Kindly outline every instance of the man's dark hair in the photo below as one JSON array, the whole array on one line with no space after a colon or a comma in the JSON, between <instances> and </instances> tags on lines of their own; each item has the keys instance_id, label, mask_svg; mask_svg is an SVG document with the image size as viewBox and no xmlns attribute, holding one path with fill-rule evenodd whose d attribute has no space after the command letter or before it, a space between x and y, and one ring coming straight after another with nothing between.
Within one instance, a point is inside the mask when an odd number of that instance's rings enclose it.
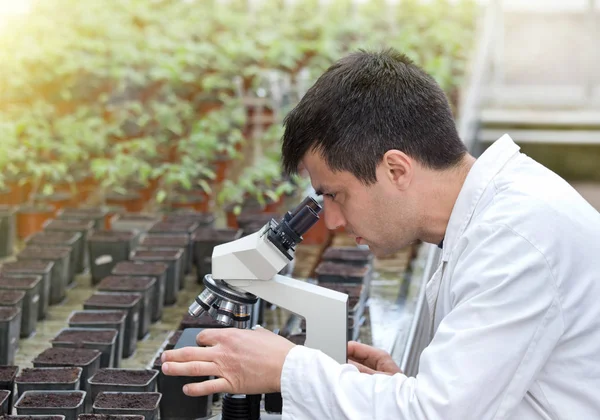
<instances>
[{"instance_id":1,"label":"man's dark hair","mask_svg":"<svg viewBox=\"0 0 600 420\"><path fill-rule=\"evenodd\" d=\"M285 117L285 131L283 136L282 157L284 171L288 174L296 173L299 164L307 152L313 150L320 153L332 171L348 171L366 185L376 182L376 168L388 150L395 149L402 151L427 167L433 169L445 169L457 164L467 151L458 135L451 109L445 94L433 78L412 62L408 57L392 49L380 52L367 52L362 50L344 57L330 67L307 92L296 107Z\"/></svg>"}]
</instances>

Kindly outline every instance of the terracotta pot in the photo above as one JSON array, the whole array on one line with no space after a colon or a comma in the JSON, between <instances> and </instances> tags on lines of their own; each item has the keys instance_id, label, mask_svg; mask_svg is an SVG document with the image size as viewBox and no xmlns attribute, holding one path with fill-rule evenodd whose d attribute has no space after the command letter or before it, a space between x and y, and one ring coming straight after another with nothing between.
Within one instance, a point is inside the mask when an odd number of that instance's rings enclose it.
<instances>
[{"instance_id":1,"label":"terracotta pot","mask_svg":"<svg viewBox=\"0 0 600 420\"><path fill-rule=\"evenodd\" d=\"M226 179L228 167L232 161L232 159L228 157L220 157L213 161L215 176L214 182L217 184L222 183Z\"/></svg>"},{"instance_id":2,"label":"terracotta pot","mask_svg":"<svg viewBox=\"0 0 600 420\"><path fill-rule=\"evenodd\" d=\"M65 192L57 192L53 194L48 196L40 196L39 200L51 206L55 209L55 214L61 209L65 207L69 207L75 204L76 200L72 193Z\"/></svg>"},{"instance_id":3,"label":"terracotta pot","mask_svg":"<svg viewBox=\"0 0 600 420\"><path fill-rule=\"evenodd\" d=\"M22 203L23 199L22 194L22 190L19 186L15 185L11 185L7 184L5 188L0 189L0 204L5 205L18 205Z\"/></svg>"},{"instance_id":4,"label":"terracotta pot","mask_svg":"<svg viewBox=\"0 0 600 420\"><path fill-rule=\"evenodd\" d=\"M55 215L56 210L51 206L42 206L30 207L26 206L19 209L17 213L17 230L18 236L22 239L42 230L44 225L47 220L52 219Z\"/></svg>"},{"instance_id":5,"label":"terracotta pot","mask_svg":"<svg viewBox=\"0 0 600 420\"><path fill-rule=\"evenodd\" d=\"M129 192L125 194L112 193L107 195L106 200L107 205L112 205L124 207L128 212L141 212L145 205L145 201L142 195L138 192Z\"/></svg>"},{"instance_id":6,"label":"terracotta pot","mask_svg":"<svg viewBox=\"0 0 600 420\"><path fill-rule=\"evenodd\" d=\"M240 227L239 226L237 220L237 216L232 212L234 211L227 211L226 214L226 221L227 227L236 229Z\"/></svg>"},{"instance_id":7,"label":"terracotta pot","mask_svg":"<svg viewBox=\"0 0 600 420\"><path fill-rule=\"evenodd\" d=\"M207 212L209 208L209 200L200 195L188 196L181 195L173 198L170 202L170 207L177 209L192 209L201 212Z\"/></svg>"}]
</instances>

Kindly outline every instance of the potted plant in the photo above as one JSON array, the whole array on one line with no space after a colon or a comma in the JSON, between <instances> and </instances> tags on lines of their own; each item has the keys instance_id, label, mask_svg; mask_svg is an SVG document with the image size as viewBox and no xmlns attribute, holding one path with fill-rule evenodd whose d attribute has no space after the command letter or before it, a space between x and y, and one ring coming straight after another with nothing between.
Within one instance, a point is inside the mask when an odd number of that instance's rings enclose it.
<instances>
[{"instance_id":1,"label":"potted plant","mask_svg":"<svg viewBox=\"0 0 600 420\"><path fill-rule=\"evenodd\" d=\"M92 400L96 400L96 396L102 392L155 392L156 386L158 371L149 369L100 369L89 381L91 388Z\"/></svg>"},{"instance_id":2,"label":"potted plant","mask_svg":"<svg viewBox=\"0 0 600 420\"><path fill-rule=\"evenodd\" d=\"M26 368L22 370L16 378L15 382L19 396L28 391L46 391L69 390L79 390L80 386L80 382L82 367L49 367L47 368Z\"/></svg>"},{"instance_id":3,"label":"potted plant","mask_svg":"<svg viewBox=\"0 0 600 420\"><path fill-rule=\"evenodd\" d=\"M70 315L67 321L70 328L89 328L118 330L117 340L114 349L113 360L114 360L113 367L119 368L123 352L123 347L125 327L125 323L127 315L127 311L117 310L86 310L82 311L73 311Z\"/></svg>"},{"instance_id":4,"label":"potted plant","mask_svg":"<svg viewBox=\"0 0 600 420\"><path fill-rule=\"evenodd\" d=\"M65 420L77 420L77 416L84 412L84 401L86 393L83 391L26 391L15 404L18 415L42 415L59 414L64 415Z\"/></svg>"},{"instance_id":5,"label":"potted plant","mask_svg":"<svg viewBox=\"0 0 600 420\"><path fill-rule=\"evenodd\" d=\"M115 266L111 274L119 276L136 277L148 277L156 279L156 285L154 288L154 294L152 298L151 309L152 307L151 321L155 322L161 319L163 311L163 307L165 300L165 290L166 276L168 268L167 264L160 262L121 261Z\"/></svg>"},{"instance_id":6,"label":"potted plant","mask_svg":"<svg viewBox=\"0 0 600 420\"><path fill-rule=\"evenodd\" d=\"M59 304L65 297L65 291L70 279L69 273L71 248L65 247L46 247L30 245L17 254L17 260L30 261L49 261L53 263L50 279L50 290L49 305Z\"/></svg>"},{"instance_id":7,"label":"potted plant","mask_svg":"<svg viewBox=\"0 0 600 420\"><path fill-rule=\"evenodd\" d=\"M20 332L20 336L24 338L28 337L35 331L38 318L39 303L42 284L42 276L21 276L10 277L0 274L0 291L9 291L16 290L25 292L25 297L22 303L22 310Z\"/></svg>"},{"instance_id":8,"label":"potted plant","mask_svg":"<svg viewBox=\"0 0 600 420\"><path fill-rule=\"evenodd\" d=\"M159 405L162 395L157 392L101 392L96 398L93 407L94 414L122 414L143 415L146 420L158 420L159 412Z\"/></svg>"},{"instance_id":9,"label":"potted plant","mask_svg":"<svg viewBox=\"0 0 600 420\"><path fill-rule=\"evenodd\" d=\"M29 261L19 261L6 263L0 267L0 271L7 276L38 276L42 277L39 299L38 316L38 320L44 319L47 313L50 297L51 271L54 263L50 261L31 260Z\"/></svg>"},{"instance_id":10,"label":"potted plant","mask_svg":"<svg viewBox=\"0 0 600 420\"><path fill-rule=\"evenodd\" d=\"M95 349L101 352L100 363L100 368L110 367L114 367L113 359L114 351L117 341L118 330L114 329L76 328L64 328L51 340L52 347L75 348L84 348Z\"/></svg>"},{"instance_id":11,"label":"potted plant","mask_svg":"<svg viewBox=\"0 0 600 420\"><path fill-rule=\"evenodd\" d=\"M138 293L142 295L139 318L138 339L143 339L148 334L151 321L152 309L151 304L152 300L156 293L157 283L155 278L151 277L138 277L118 276L112 275L104 278L98 285L98 290L102 292L113 293Z\"/></svg>"},{"instance_id":12,"label":"potted plant","mask_svg":"<svg viewBox=\"0 0 600 420\"><path fill-rule=\"evenodd\" d=\"M85 310L117 310L126 311L127 314L125 324L123 343L123 349L122 358L128 358L136 351L139 323L139 317L142 295L138 293L120 293L122 294L96 292L84 302L83 306Z\"/></svg>"}]
</instances>

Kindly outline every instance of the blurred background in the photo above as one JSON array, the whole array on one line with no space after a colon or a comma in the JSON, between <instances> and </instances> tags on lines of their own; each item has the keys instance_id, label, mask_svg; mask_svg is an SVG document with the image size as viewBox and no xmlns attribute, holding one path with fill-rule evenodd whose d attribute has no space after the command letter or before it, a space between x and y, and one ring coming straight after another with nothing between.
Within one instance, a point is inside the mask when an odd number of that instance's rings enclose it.
<instances>
[{"instance_id":1,"label":"blurred background","mask_svg":"<svg viewBox=\"0 0 600 420\"><path fill-rule=\"evenodd\" d=\"M101 229L110 229L113 218L142 213L162 216L187 210L214 215L217 227L257 229L269 215L283 213L311 189L306 179L283 177L279 166L282 119L326 68L350 50L392 47L404 53L431 74L444 89L452 105L461 137L475 157L504 133L510 134L526 153L570 181L596 208L600 210L600 0L57 0L0 0L0 191L5 237L14 227L19 241L2 245L3 257L10 259L28 237L48 227L48 221L73 208L101 209L105 219ZM368 296L368 303L352 323L353 337L390 351L406 373L416 373L419 354L428 341L424 286L439 255L437 247L419 244L384 260L376 259L363 296ZM307 235L299 250L294 276L316 279L325 249L350 245L342 231L329 232L320 221ZM178 309L166 308L165 320L150 328L150 337L127 366L146 366L168 334L179 328L178 318L201 287L188 279ZM81 291L67 296L67 307L50 310L50 320L39 323L37 341L21 340L19 363L28 363L32 350L63 326L66 314L94 291L86 272L77 281ZM287 317L272 321L279 328L291 325Z\"/></svg>"}]
</instances>

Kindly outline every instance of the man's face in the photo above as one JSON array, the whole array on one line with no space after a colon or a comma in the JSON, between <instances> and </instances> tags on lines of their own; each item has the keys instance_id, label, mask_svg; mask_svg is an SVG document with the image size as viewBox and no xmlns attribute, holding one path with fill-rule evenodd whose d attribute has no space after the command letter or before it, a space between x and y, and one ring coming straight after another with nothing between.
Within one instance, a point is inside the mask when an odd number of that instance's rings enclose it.
<instances>
[{"instance_id":1,"label":"man's face","mask_svg":"<svg viewBox=\"0 0 600 420\"><path fill-rule=\"evenodd\" d=\"M302 165L307 172L316 191L324 196L324 217L327 228L331 230L343 226L348 234L356 238L358 244L367 245L375 255L382 256L395 252L417 239L414 206L409 198L409 194L399 190L392 180L388 176L382 164L377 170L377 183L367 186L363 184L349 172L333 172L318 153L311 151L303 158Z\"/></svg>"}]
</instances>

